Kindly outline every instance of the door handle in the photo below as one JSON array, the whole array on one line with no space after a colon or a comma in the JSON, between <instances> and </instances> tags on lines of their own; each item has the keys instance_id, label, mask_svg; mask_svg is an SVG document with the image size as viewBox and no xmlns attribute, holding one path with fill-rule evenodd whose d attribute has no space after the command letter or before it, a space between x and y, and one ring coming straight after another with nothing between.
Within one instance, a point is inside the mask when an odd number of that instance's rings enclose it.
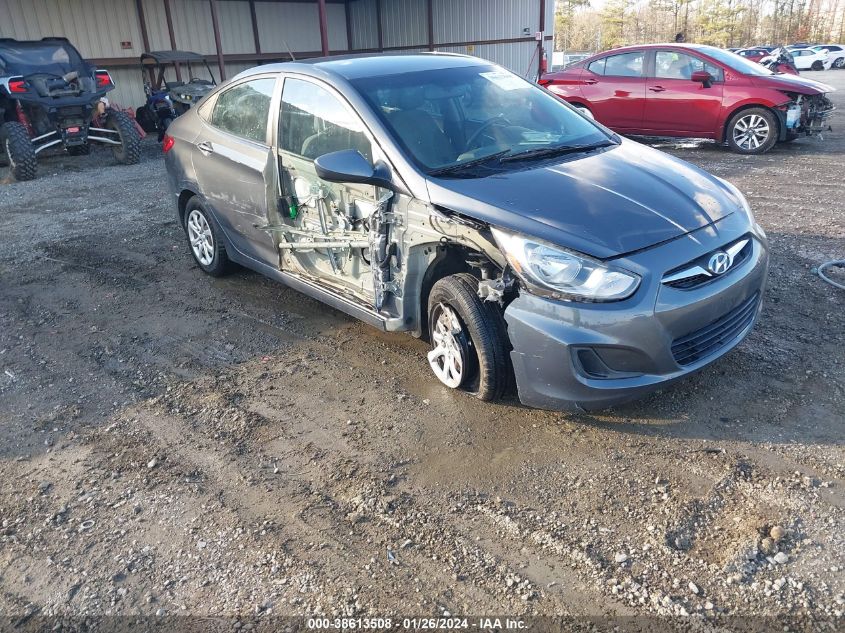
<instances>
[{"instance_id":1,"label":"door handle","mask_svg":"<svg viewBox=\"0 0 845 633\"><path fill-rule=\"evenodd\" d=\"M598 83L598 81L594 79L585 79L583 83L587 85L593 85L597 83Z\"/></svg>"},{"instance_id":2,"label":"door handle","mask_svg":"<svg viewBox=\"0 0 845 633\"><path fill-rule=\"evenodd\" d=\"M649 90L653 92L662 92L666 90L664 87L660 86L654 86L649 88Z\"/></svg>"},{"instance_id":3,"label":"door handle","mask_svg":"<svg viewBox=\"0 0 845 633\"><path fill-rule=\"evenodd\" d=\"M212 144L208 141L204 141L197 145L198 149L205 154L213 153L214 149Z\"/></svg>"}]
</instances>

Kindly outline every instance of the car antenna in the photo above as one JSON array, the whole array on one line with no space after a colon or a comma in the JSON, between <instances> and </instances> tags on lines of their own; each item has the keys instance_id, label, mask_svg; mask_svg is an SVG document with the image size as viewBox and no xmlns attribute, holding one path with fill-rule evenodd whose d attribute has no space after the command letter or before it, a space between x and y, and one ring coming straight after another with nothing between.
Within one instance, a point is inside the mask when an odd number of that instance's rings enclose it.
<instances>
[{"instance_id":1,"label":"car antenna","mask_svg":"<svg viewBox=\"0 0 845 633\"><path fill-rule=\"evenodd\" d=\"M292 61L297 61L295 56L284 38L282 38L283 43L288 52L290 56Z\"/></svg>"}]
</instances>

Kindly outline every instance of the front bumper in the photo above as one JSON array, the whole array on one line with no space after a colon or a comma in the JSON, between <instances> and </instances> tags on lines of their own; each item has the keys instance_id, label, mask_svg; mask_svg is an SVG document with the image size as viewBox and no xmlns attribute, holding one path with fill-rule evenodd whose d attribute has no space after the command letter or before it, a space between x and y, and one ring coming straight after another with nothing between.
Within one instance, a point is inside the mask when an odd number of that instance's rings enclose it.
<instances>
[{"instance_id":1,"label":"front bumper","mask_svg":"<svg viewBox=\"0 0 845 633\"><path fill-rule=\"evenodd\" d=\"M555 410L597 410L634 399L699 370L731 350L750 332L760 312L768 265L768 247L764 233L756 226L747 233L754 239L751 256L715 280L693 289L681 289L662 284L662 275L673 267L664 262L680 263L715 250L744 235L749 225L734 216L724 219L721 230L711 227L647 251L621 264L640 271L644 281L634 296L622 302L590 304L554 301L523 292L506 307L505 316L513 349L511 355L520 401L527 406ZM690 338L706 352L690 355Z\"/></svg>"}]
</instances>

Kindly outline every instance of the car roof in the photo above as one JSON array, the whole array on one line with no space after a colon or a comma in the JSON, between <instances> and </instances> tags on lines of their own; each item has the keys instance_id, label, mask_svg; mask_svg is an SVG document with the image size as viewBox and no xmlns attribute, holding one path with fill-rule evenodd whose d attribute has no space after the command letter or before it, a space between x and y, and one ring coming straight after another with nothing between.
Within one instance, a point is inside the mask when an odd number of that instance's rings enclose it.
<instances>
[{"instance_id":1,"label":"car roof","mask_svg":"<svg viewBox=\"0 0 845 633\"><path fill-rule=\"evenodd\" d=\"M382 53L343 55L315 58L258 66L242 72L238 77L271 72L298 72L315 75L325 73L351 80L369 77L384 76L412 72L472 66L489 67L492 62L471 56L448 53L434 52L430 53Z\"/></svg>"}]
</instances>

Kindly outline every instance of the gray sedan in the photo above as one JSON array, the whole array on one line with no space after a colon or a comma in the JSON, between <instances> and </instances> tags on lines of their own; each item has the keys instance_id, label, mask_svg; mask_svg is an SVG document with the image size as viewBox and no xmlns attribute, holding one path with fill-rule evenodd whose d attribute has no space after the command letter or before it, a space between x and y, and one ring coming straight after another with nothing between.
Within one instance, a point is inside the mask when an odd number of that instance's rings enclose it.
<instances>
[{"instance_id":1,"label":"gray sedan","mask_svg":"<svg viewBox=\"0 0 845 633\"><path fill-rule=\"evenodd\" d=\"M258 271L383 330L409 332L431 342L427 362L440 382L488 401L500 398L514 378L520 400L526 405L552 409L596 409L633 398L697 370L728 352L748 334L759 314L768 265L767 241L743 196L733 185L682 161L614 134L541 88L489 62L458 54L418 54L336 57L257 67L221 86L170 126L163 147L178 214L198 266L209 275L222 275L235 263Z\"/></svg>"}]
</instances>

